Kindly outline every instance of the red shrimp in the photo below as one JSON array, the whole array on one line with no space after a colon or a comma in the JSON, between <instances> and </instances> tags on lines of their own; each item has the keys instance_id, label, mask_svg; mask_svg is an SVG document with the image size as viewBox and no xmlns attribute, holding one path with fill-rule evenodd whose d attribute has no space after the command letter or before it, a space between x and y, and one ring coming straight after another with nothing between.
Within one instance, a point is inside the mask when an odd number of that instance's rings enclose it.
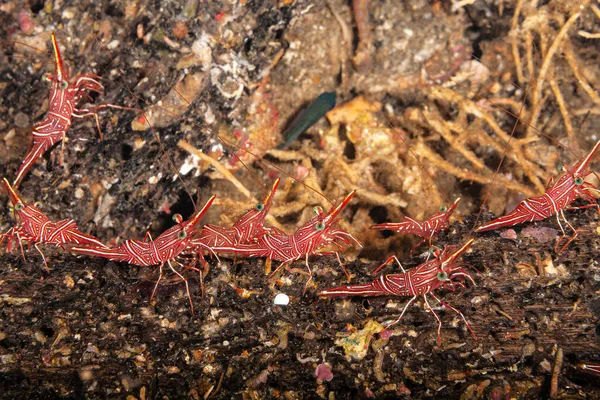
<instances>
[{"instance_id":1,"label":"red shrimp","mask_svg":"<svg viewBox=\"0 0 600 400\"><path fill-rule=\"evenodd\" d=\"M20 220L17 226L12 228L0 237L0 244L6 239L8 239L7 246L9 252L12 248L12 242L16 237L22 252L23 258L25 258L22 242L24 240L32 244L41 255L47 269L48 267L46 259L38 244L50 244L64 248L69 245L88 245L103 249L108 249L101 241L93 236L82 233L77 227L75 221L71 219L67 219L56 222L51 221L40 209L40 203L35 203L33 206L25 203L10 184L6 178L3 178L3 184L9 196L10 203L16 212L17 218Z\"/></svg>"},{"instance_id":2,"label":"red shrimp","mask_svg":"<svg viewBox=\"0 0 600 400\"><path fill-rule=\"evenodd\" d=\"M441 206L440 211L422 222L408 217L404 217L399 223L385 223L374 225L370 228L378 230L390 230L401 233L408 233L424 238L419 242L410 250L410 257L415 249L423 243L428 240L431 248L433 238L440 232L449 228L449 219L455 210L461 198L457 198L453 204L449 208L445 206Z\"/></svg>"},{"instance_id":3,"label":"red shrimp","mask_svg":"<svg viewBox=\"0 0 600 400\"><path fill-rule=\"evenodd\" d=\"M475 229L475 232L483 232L500 228L514 226L521 223L543 220L556 214L556 219L563 235L556 241L555 251L560 254L578 235L577 230L569 223L564 214L564 210L596 207L600 212L600 207L590 192L599 192L598 188L591 184L584 181L587 176L593 172L588 169L591 161L600 147L599 140L589 153L579 162L568 168L563 165L564 175L555 182L551 182L544 195L526 199L520 202L514 210L503 216L495 219ZM561 218L574 233L572 237L558 250L559 245L566 236L565 231L561 223ZM569 207L578 197L584 197L589 201L588 205L577 207Z\"/></svg>"},{"instance_id":4,"label":"red shrimp","mask_svg":"<svg viewBox=\"0 0 600 400\"><path fill-rule=\"evenodd\" d=\"M212 250L218 253L227 253L249 257L265 257L269 260L276 260L282 262L271 275L271 277L282 268L303 257L305 258L305 264L309 277L306 286L312 280L313 274L308 262L309 255L318 254L335 254L342 269L348 278L349 276L341 261L337 251L325 252L318 251L327 245L334 244L339 246L350 245L352 241L360 246L360 242L349 233L334 226L341 212L348 204L356 192L352 191L340 204L328 213L324 213L318 208L318 215L306 223L290 236L280 232L268 233L258 238L254 243L240 244L233 246L212 247Z\"/></svg>"},{"instance_id":5,"label":"red shrimp","mask_svg":"<svg viewBox=\"0 0 600 400\"><path fill-rule=\"evenodd\" d=\"M72 122L72 118L83 118L91 116L95 117L100 137L102 137L97 111L106 108L113 108L131 110L135 109L110 104L106 104L91 108L78 108L77 104L87 95L87 91L102 93L103 85L98 81L101 77L91 74L84 74L75 76L74 81L70 83L67 69L64 65L54 32L52 35L52 42L55 60L55 74L48 74L43 78L51 83L49 103L49 108L45 118L33 126L32 137L28 152L23 161L12 186L18 187L35 162L40 158L55 144L63 139Z\"/></svg>"},{"instance_id":6,"label":"red shrimp","mask_svg":"<svg viewBox=\"0 0 600 400\"><path fill-rule=\"evenodd\" d=\"M172 263L181 264L175 259L181 254L189 250L193 238L197 231L197 226L200 220L207 211L217 195L213 195L202 208L198 211L187 221L182 221L180 214L175 214L173 218L178 223L159 235L155 240L145 241L128 239L118 247L110 248L103 248L90 246L84 247L79 246L69 249L74 253L105 258L112 261L125 262L132 265L145 266L159 265L159 277L154 288L151 298L153 298L163 274L162 268L166 262L169 268L185 282L186 288L192 311L194 310L187 280L181 273L174 269Z\"/></svg>"},{"instance_id":7,"label":"red shrimp","mask_svg":"<svg viewBox=\"0 0 600 400\"><path fill-rule=\"evenodd\" d=\"M229 228L222 227L217 225L204 225L203 229L198 238L193 238L192 244L203 244L209 248L228 246L234 246L240 244L246 244L255 242L259 237L268 233L272 228L265 228L264 223L266 217L272 205L273 196L280 182L278 178L262 203L257 203L254 208L248 211L236 222Z\"/></svg>"},{"instance_id":8,"label":"red shrimp","mask_svg":"<svg viewBox=\"0 0 600 400\"><path fill-rule=\"evenodd\" d=\"M432 297L441 304L455 312L460 316L475 339L476 336L462 312L441 300L432 292L437 289L447 289L454 291L456 286L464 287L463 281L468 278L474 285L475 283L470 275L458 262L459 257L469 248L475 239L471 239L461 247L456 250L450 247L446 247L437 258L432 259L406 272L395 256L391 257L375 271L377 271L394 260L399 264L403 272L399 274L392 274L382 275L377 279L369 283L340 286L326 289L319 292L319 296L326 297L348 297L352 296L367 297L391 295L398 296L412 296L397 319L388 326L388 328L400 322L409 306L419 297L423 297L426 307L434 316L438 322L437 337L438 347L441 343L441 320L430 305L427 295Z\"/></svg>"}]
</instances>

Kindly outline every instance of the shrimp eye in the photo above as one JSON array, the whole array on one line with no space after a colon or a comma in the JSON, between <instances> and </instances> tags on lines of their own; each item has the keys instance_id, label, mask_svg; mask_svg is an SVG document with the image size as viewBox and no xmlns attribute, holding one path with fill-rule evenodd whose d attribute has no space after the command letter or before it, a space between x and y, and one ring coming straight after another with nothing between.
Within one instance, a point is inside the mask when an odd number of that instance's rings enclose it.
<instances>
[{"instance_id":1,"label":"shrimp eye","mask_svg":"<svg viewBox=\"0 0 600 400\"><path fill-rule=\"evenodd\" d=\"M173 221L177 223L181 223L182 221L183 220L181 215L179 214L174 214L172 217Z\"/></svg>"},{"instance_id":2,"label":"shrimp eye","mask_svg":"<svg viewBox=\"0 0 600 400\"><path fill-rule=\"evenodd\" d=\"M41 209L42 209L43 205L42 203L38 201L39 202L35 202L34 205L36 208Z\"/></svg>"},{"instance_id":3,"label":"shrimp eye","mask_svg":"<svg viewBox=\"0 0 600 400\"><path fill-rule=\"evenodd\" d=\"M14 208L16 211L20 211L24 207L23 203L19 202L14 206Z\"/></svg>"},{"instance_id":4,"label":"shrimp eye","mask_svg":"<svg viewBox=\"0 0 600 400\"><path fill-rule=\"evenodd\" d=\"M264 209L264 205L262 203L258 203L255 205L255 209L258 211L263 211Z\"/></svg>"},{"instance_id":5,"label":"shrimp eye","mask_svg":"<svg viewBox=\"0 0 600 400\"><path fill-rule=\"evenodd\" d=\"M184 239L188 236L187 235L186 231L183 230L178 233L178 238L180 239Z\"/></svg>"},{"instance_id":6,"label":"shrimp eye","mask_svg":"<svg viewBox=\"0 0 600 400\"><path fill-rule=\"evenodd\" d=\"M580 177L576 177L574 181L576 185L582 185L584 181L584 179Z\"/></svg>"},{"instance_id":7,"label":"shrimp eye","mask_svg":"<svg viewBox=\"0 0 600 400\"><path fill-rule=\"evenodd\" d=\"M318 215L322 214L323 210L320 206L316 206L313 208L313 212Z\"/></svg>"},{"instance_id":8,"label":"shrimp eye","mask_svg":"<svg viewBox=\"0 0 600 400\"><path fill-rule=\"evenodd\" d=\"M45 76L44 74L43 80L47 82L51 82L53 78L54 77L50 74L46 74Z\"/></svg>"},{"instance_id":9,"label":"shrimp eye","mask_svg":"<svg viewBox=\"0 0 600 400\"><path fill-rule=\"evenodd\" d=\"M318 222L315 224L315 228L320 231L325 229L325 224L322 222Z\"/></svg>"},{"instance_id":10,"label":"shrimp eye","mask_svg":"<svg viewBox=\"0 0 600 400\"><path fill-rule=\"evenodd\" d=\"M68 88L69 83L65 80L64 80L60 82L60 88L64 90Z\"/></svg>"},{"instance_id":11,"label":"shrimp eye","mask_svg":"<svg viewBox=\"0 0 600 400\"><path fill-rule=\"evenodd\" d=\"M428 250L429 254L433 254L435 251L435 247L430 247Z\"/></svg>"},{"instance_id":12,"label":"shrimp eye","mask_svg":"<svg viewBox=\"0 0 600 400\"><path fill-rule=\"evenodd\" d=\"M440 281L446 281L448 278L448 276L446 272L442 271L437 274L437 279Z\"/></svg>"},{"instance_id":13,"label":"shrimp eye","mask_svg":"<svg viewBox=\"0 0 600 400\"><path fill-rule=\"evenodd\" d=\"M560 164L556 167L559 172L563 172L564 170L564 166L561 164Z\"/></svg>"},{"instance_id":14,"label":"shrimp eye","mask_svg":"<svg viewBox=\"0 0 600 400\"><path fill-rule=\"evenodd\" d=\"M441 212L445 212L449 209L445 206L441 206L440 209Z\"/></svg>"}]
</instances>

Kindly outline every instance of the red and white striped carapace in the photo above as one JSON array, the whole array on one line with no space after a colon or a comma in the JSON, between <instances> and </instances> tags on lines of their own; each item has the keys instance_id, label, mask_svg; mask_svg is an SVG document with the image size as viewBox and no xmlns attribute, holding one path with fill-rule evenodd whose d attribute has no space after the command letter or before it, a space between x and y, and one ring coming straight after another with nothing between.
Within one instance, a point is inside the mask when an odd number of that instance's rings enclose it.
<instances>
[{"instance_id":1,"label":"red and white striped carapace","mask_svg":"<svg viewBox=\"0 0 600 400\"><path fill-rule=\"evenodd\" d=\"M5 177L3 183L8 195L11 204L16 213L18 224L0 237L0 243L8 239L7 247L9 251L12 249L12 243L15 238L19 242L24 259L25 258L22 244L23 239L33 245L41 255L47 268L47 263L44 255L37 244L49 244L62 247L64 248L69 245L88 245L106 249L107 247L98 239L90 235L80 232L72 219L67 219L56 222L51 221L39 208L39 203L35 203L33 206L25 203L10 184Z\"/></svg>"},{"instance_id":2,"label":"red and white striped carapace","mask_svg":"<svg viewBox=\"0 0 600 400\"><path fill-rule=\"evenodd\" d=\"M337 251L319 252L323 247L332 244L342 247L349 245L353 242L360 245L359 241L348 232L334 226L341 212L349 203L356 191L352 191L341 203L328 213L324 213L320 208L315 209L318 215L306 223L291 235L287 235L278 231L268 233L260 237L253 243L241 244L233 246L211 247L217 253L233 254L248 257L261 257L282 262L271 275L272 276L282 268L301 258L305 258L305 264L310 277L308 283L312 278L312 272L308 263L308 255L319 254L335 254L344 273L348 276Z\"/></svg>"},{"instance_id":3,"label":"red and white striped carapace","mask_svg":"<svg viewBox=\"0 0 600 400\"><path fill-rule=\"evenodd\" d=\"M469 248L475 239L471 239L458 249L454 246L445 248L437 257L406 271L395 256L390 257L384 264L376 269L378 270L393 261L397 262L403 273L382 275L378 279L366 284L345 285L326 289L319 292L319 296L326 297L368 297L392 295L397 296L412 296L403 309L399 317L387 327L397 324L401 321L408 307L419 297L423 297L427 309L432 312L438 323L437 338L439 346L441 342L441 321L431 306L427 297L428 294L441 304L457 313L462 319L476 340L476 336L463 314L459 310L440 300L432 291L439 289L448 289L454 291L456 286L464 287L463 281L466 279L475 283L467 271L462 268L458 260Z\"/></svg>"},{"instance_id":4,"label":"red and white striped carapace","mask_svg":"<svg viewBox=\"0 0 600 400\"><path fill-rule=\"evenodd\" d=\"M439 232L446 230L449 226L449 219L455 210L461 198L457 198L453 204L449 208L445 206L440 207L440 211L422 222L408 217L404 217L399 223L385 223L374 225L370 228L377 230L391 230L400 233L406 233L415 235L424 238L412 248L410 252L411 257L414 250L428 239L430 247L433 239Z\"/></svg>"},{"instance_id":5,"label":"red and white striped carapace","mask_svg":"<svg viewBox=\"0 0 600 400\"><path fill-rule=\"evenodd\" d=\"M273 196L280 182L279 177L273 185L271 190L267 195L262 203L257 203L254 208L248 211L237 221L229 228L222 227L217 225L204 225L202 231L198 237L193 240L193 244L203 244L208 248L228 246L233 246L243 244L254 243L259 237L268 233L272 228L267 228L263 225L272 205Z\"/></svg>"},{"instance_id":6,"label":"red and white striped carapace","mask_svg":"<svg viewBox=\"0 0 600 400\"><path fill-rule=\"evenodd\" d=\"M90 108L78 108L77 106L84 97L88 96L87 91L102 93L103 85L98 81L101 77L91 74L85 74L77 75L71 83L69 79L68 71L63 62L54 32L52 34L52 43L54 52L55 70L54 74L48 74L43 78L51 84L48 111L44 119L33 126L32 137L28 152L21 165L14 181L13 186L17 188L27 173L38 159L55 144L63 139L72 122L72 118L83 118L91 116L95 117L100 137L102 137L97 111L104 108L130 109L130 108L109 104L102 105Z\"/></svg>"},{"instance_id":7,"label":"red and white striped carapace","mask_svg":"<svg viewBox=\"0 0 600 400\"><path fill-rule=\"evenodd\" d=\"M591 161L600 147L599 140L589 153L579 162L575 164L570 169L563 165L564 175L555 182L551 181L549 186L543 196L529 198L520 202L514 210L503 216L495 219L475 229L475 232L482 232L501 228L514 226L521 223L543 220L556 214L556 219L563 235L556 241L555 251L560 252L566 248L578 235L577 230L569 223L564 214L564 210L569 209L571 204L579 197L585 197L591 204L575 208L583 208L596 207L600 210L595 198L589 192L598 192L598 188L591 184L584 181L587 176L593 172L588 169ZM561 223L561 218L574 233L572 237L558 250L559 245L566 235L565 231Z\"/></svg>"},{"instance_id":8,"label":"red and white striped carapace","mask_svg":"<svg viewBox=\"0 0 600 400\"><path fill-rule=\"evenodd\" d=\"M152 298L162 277L162 267L166 263L172 271L184 281L192 310L193 306L190 295L187 279L171 266L173 262L179 265L176 258L190 248L192 241L198 230L198 224L217 196L213 195L207 202L202 209L196 212L190 219L183 221L179 214L174 214L173 219L178 223L165 231L154 240L148 241L129 239L119 246L112 248L104 248L89 246L79 246L71 248L71 252L78 254L105 258L111 260L141 266L148 266L159 265L159 276L152 294Z\"/></svg>"}]
</instances>

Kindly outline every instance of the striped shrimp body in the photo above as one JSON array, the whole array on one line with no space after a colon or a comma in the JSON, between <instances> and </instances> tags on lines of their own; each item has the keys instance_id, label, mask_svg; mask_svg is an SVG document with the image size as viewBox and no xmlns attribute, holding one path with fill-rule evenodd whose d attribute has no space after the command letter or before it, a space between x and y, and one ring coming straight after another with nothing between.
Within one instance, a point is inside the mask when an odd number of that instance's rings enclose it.
<instances>
[{"instance_id":1,"label":"striped shrimp body","mask_svg":"<svg viewBox=\"0 0 600 400\"><path fill-rule=\"evenodd\" d=\"M87 91L102 93L104 87L99 81L100 77L92 74L82 74L75 77L73 82L69 81L68 71L63 62L55 35L52 32L52 42L55 60L55 74L47 74L43 79L51 83L48 113L44 119L34 125L29 150L18 171L12 186L18 187L35 162L40 158L55 144L63 139L71 125L72 118L83 118L91 116L95 117L98 130L102 139L102 135L97 111L105 108L132 109L110 104L106 104L91 108L78 108L77 105L88 95Z\"/></svg>"},{"instance_id":2,"label":"striped shrimp body","mask_svg":"<svg viewBox=\"0 0 600 400\"><path fill-rule=\"evenodd\" d=\"M478 233L501 228L514 226L521 223L543 220L554 214L563 235L556 241L555 250L558 254L565 249L578 235L577 230L569 223L564 214L564 210L573 208L569 206L579 197L584 197L589 201L588 205L578 207L574 209L596 207L600 212L600 207L590 192L599 192L598 188L591 184L584 181L587 176L593 172L589 170L589 165L600 147L600 140L582 160L571 167L562 166L560 169L565 171L564 175L555 182L551 182L544 195L526 199L520 202L514 210L503 216L495 219L486 224L474 230ZM574 233L559 250L559 245L567 235L561 223L561 218Z\"/></svg>"},{"instance_id":3,"label":"striped shrimp body","mask_svg":"<svg viewBox=\"0 0 600 400\"><path fill-rule=\"evenodd\" d=\"M427 296L429 295L441 304L458 314L465 323L471 334L476 340L476 336L462 312L441 300L432 292L437 289L447 289L454 291L456 286L464 287L463 281L466 279L475 284L468 272L462 268L458 260L471 245L475 239L471 239L458 249L446 247L437 258L432 259L406 272L396 257L392 256L383 264L376 271L393 261L397 262L403 272L399 274L392 274L382 275L371 283L340 286L326 289L319 292L319 296L326 297L370 297L391 295L396 296L412 296L403 309L399 317L387 327L392 326L400 322L409 306L419 297L423 297L426 307L434 316L438 322L437 337L438 347L441 343L441 320L431 306Z\"/></svg>"},{"instance_id":4,"label":"striped shrimp body","mask_svg":"<svg viewBox=\"0 0 600 400\"><path fill-rule=\"evenodd\" d=\"M204 245L208 248L228 246L234 246L240 244L254 243L260 237L266 234L274 228L266 228L264 225L265 219L271 209L273 197L281 179L277 179L273 185L271 190L267 195L262 203L256 204L254 208L248 211L237 221L229 228L208 224L204 226L199 236L192 241L193 245Z\"/></svg>"},{"instance_id":5,"label":"striped shrimp body","mask_svg":"<svg viewBox=\"0 0 600 400\"><path fill-rule=\"evenodd\" d=\"M370 228L377 230L391 230L400 233L406 233L415 235L424 238L410 250L411 257L414 250L428 239L430 247L432 244L432 239L439 233L449 228L449 219L455 210L460 200L458 197L450 207L442 206L439 212L433 215L429 218L423 221L415 220L409 217L405 217L399 223L385 223L374 225Z\"/></svg>"},{"instance_id":6,"label":"striped shrimp body","mask_svg":"<svg viewBox=\"0 0 600 400\"><path fill-rule=\"evenodd\" d=\"M151 298L153 298L159 283L163 275L162 267L167 264L171 270L185 282L187 292L193 313L193 306L190 295L187 279L173 267L173 263L180 264L176 258L190 248L200 220L212 204L216 196L214 194L207 202L202 209L198 211L187 221L182 221L181 216L177 214L173 217L177 224L164 232L154 240L146 241L129 239L119 246L114 248L84 247L78 246L70 249L72 253L106 258L112 261L124 262L132 265L145 266L159 265L159 277L154 288Z\"/></svg>"},{"instance_id":7,"label":"striped shrimp body","mask_svg":"<svg viewBox=\"0 0 600 400\"><path fill-rule=\"evenodd\" d=\"M294 261L305 257L305 263L309 276L308 284L312 279L312 272L308 263L308 255L319 254L335 254L344 273L348 276L337 251L327 252L319 252L322 248L330 244L334 244L341 248L352 243L361 244L349 233L334 226L341 212L349 203L356 191L352 191L338 206L326 214L317 208L318 215L299 228L291 235L287 235L281 232L274 230L256 239L255 243L240 244L233 246L213 247L212 250L218 253L231 254L247 257L265 257L268 261L275 260L282 262L271 275L271 277L279 271L282 267L286 267Z\"/></svg>"},{"instance_id":8,"label":"striped shrimp body","mask_svg":"<svg viewBox=\"0 0 600 400\"><path fill-rule=\"evenodd\" d=\"M108 249L101 241L90 235L82 233L77 227L75 222L71 219L67 219L56 222L51 221L40 209L40 204L36 202L33 206L24 202L5 177L3 181L4 186L9 196L10 203L16 212L19 224L11 229L0 237L0 243L8 239L7 247L9 251L12 249L12 243L15 238L21 248L23 258L25 258L22 241L26 241L33 245L42 257L46 268L48 268L47 260L37 244L49 244L61 247L65 247L71 245L85 245L94 246L104 249Z\"/></svg>"}]
</instances>

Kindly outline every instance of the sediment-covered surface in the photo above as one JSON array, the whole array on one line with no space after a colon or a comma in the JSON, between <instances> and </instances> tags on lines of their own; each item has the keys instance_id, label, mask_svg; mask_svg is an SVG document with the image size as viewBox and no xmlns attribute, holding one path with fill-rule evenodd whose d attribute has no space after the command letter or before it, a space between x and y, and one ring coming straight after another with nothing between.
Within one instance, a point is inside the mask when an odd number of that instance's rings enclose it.
<instances>
[{"instance_id":1,"label":"sediment-covered surface","mask_svg":"<svg viewBox=\"0 0 600 400\"><path fill-rule=\"evenodd\" d=\"M313 215L313 206L332 207L327 200L268 165L273 164L336 201L355 188L359 190L339 224L363 242L365 248L348 250L344 259L354 284L371 280L370 272L395 252L408 270L425 260L408 256L412 239L369 230L370 225L409 216L424 219L458 197L462 199L451 226L435 244L460 245L473 236L478 239L463 259L477 284L437 294L464 314L478 337L475 341L457 314L432 303L442 322L442 344L437 346L437 322L419 298L389 334L382 326L398 317L409 298L319 299L318 290L347 283L335 257L312 257L314 280L304 293L305 274L285 272L269 283L263 259L211 259L203 298L197 273L187 270L194 309L192 314L183 281L167 273L151 301L157 270L75 255L44 245L49 271L34 247L0 254L0 397L5 398L318 398L599 398L600 379L576 370L577 362L600 360L597 326L600 315L598 257L598 212L594 209L567 211L566 216L580 236L558 255L553 244L560 231L555 219L516 227L514 232L473 234L474 225L513 208L520 199L541 193L558 163L572 164L598 140L597 49L600 15L594 3L553 1L537 6L507 3L330 1L324 4L306 1L188 2L6 2L0 6L2 45L0 73L0 174L11 180L27 150L32 126L48 109L48 87L42 76L53 68L49 34L54 30L71 73L100 74L106 93L92 96L92 104L112 103L146 111L111 110L100 114L103 141L98 141L94 118L74 121L63 149L60 144L37 163L19 189L26 201L43 203L43 211L54 220L74 218L82 230L111 245L129 238L142 239L147 230L155 237L171 225L174 212L187 217L213 192L219 198L204 221L228 225L260 198L276 176L285 179L273 202L273 222L290 233ZM336 92L338 107L287 150L274 150L293 117L314 98L326 91ZM224 174L181 148L181 139L223 163L256 199L249 199ZM4 193L0 193L0 229L5 233L15 222ZM277 293L290 295L289 306L273 305ZM395 265L383 272L399 272ZM293 269L303 270L302 260Z\"/></svg>"}]
</instances>

